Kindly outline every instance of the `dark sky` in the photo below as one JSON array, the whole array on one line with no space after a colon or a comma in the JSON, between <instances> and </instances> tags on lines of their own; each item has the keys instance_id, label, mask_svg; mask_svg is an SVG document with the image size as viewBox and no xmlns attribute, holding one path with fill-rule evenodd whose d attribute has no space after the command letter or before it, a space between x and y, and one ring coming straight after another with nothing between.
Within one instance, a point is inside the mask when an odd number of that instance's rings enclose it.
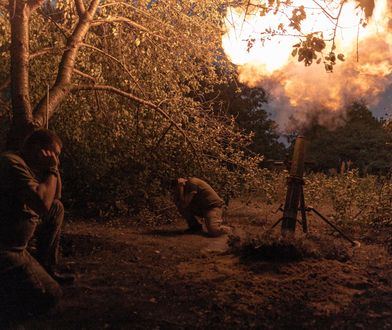
<instances>
[{"instance_id":1,"label":"dark sky","mask_svg":"<svg viewBox=\"0 0 392 330\"><path fill-rule=\"evenodd\" d=\"M376 117L388 117L386 116L392 117L392 85L390 85L382 95L380 101L380 102L376 107L372 108L371 109L373 113Z\"/></svg>"}]
</instances>

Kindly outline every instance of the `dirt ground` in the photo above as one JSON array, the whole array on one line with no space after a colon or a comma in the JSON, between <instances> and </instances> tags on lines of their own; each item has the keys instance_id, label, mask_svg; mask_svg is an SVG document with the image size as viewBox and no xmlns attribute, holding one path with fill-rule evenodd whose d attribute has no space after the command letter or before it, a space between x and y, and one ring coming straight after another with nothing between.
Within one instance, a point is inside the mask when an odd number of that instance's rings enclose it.
<instances>
[{"instance_id":1,"label":"dirt ground","mask_svg":"<svg viewBox=\"0 0 392 330\"><path fill-rule=\"evenodd\" d=\"M78 280L74 285L64 287L65 295L59 307L47 315L21 322L18 329L227 329L244 329L248 328L271 329L392 329L392 266L391 251L392 229L370 230L356 235L362 246L353 250L347 242L351 256L347 261L319 258L309 258L297 261L268 261L249 259L227 250L226 238L213 239L199 235L184 235L185 224L180 221L159 227L136 227L129 218L115 221L68 221L65 227L62 245L64 264L78 273ZM268 211L247 210L244 206L235 203L228 212L227 220L239 230L256 233L273 223L278 215L267 217Z\"/></svg>"}]
</instances>

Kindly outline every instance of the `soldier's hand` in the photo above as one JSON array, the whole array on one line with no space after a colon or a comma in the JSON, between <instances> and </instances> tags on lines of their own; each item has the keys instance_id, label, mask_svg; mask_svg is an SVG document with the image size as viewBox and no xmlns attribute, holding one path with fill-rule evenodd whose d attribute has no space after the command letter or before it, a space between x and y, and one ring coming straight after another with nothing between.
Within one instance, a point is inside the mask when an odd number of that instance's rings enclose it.
<instances>
[{"instance_id":1,"label":"soldier's hand","mask_svg":"<svg viewBox=\"0 0 392 330\"><path fill-rule=\"evenodd\" d=\"M183 178L179 178L177 181L179 186L185 186L185 185L187 181L187 180Z\"/></svg>"},{"instance_id":2,"label":"soldier's hand","mask_svg":"<svg viewBox=\"0 0 392 330\"><path fill-rule=\"evenodd\" d=\"M58 168L59 164L60 163L59 158L56 154L56 153L50 150L45 149L41 149L42 159L44 164L46 168Z\"/></svg>"}]
</instances>

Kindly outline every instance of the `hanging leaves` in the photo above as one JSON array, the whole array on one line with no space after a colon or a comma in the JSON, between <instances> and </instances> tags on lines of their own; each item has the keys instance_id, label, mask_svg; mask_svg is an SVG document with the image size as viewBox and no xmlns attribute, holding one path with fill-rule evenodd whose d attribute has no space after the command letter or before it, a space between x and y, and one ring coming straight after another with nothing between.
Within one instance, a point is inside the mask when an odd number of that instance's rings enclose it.
<instances>
[{"instance_id":1,"label":"hanging leaves","mask_svg":"<svg viewBox=\"0 0 392 330\"><path fill-rule=\"evenodd\" d=\"M321 53L325 49L326 45L325 41L322 38L322 33L312 33L307 36L306 39L297 44L293 45L294 49L291 54L294 57L298 56L298 62L304 62L305 66L308 66L312 64L315 59L320 64L317 53Z\"/></svg>"},{"instance_id":2,"label":"hanging leaves","mask_svg":"<svg viewBox=\"0 0 392 330\"><path fill-rule=\"evenodd\" d=\"M345 61L345 57L344 54L341 53L337 55L337 58L341 61Z\"/></svg>"},{"instance_id":3,"label":"hanging leaves","mask_svg":"<svg viewBox=\"0 0 392 330\"><path fill-rule=\"evenodd\" d=\"M364 11L367 18L371 17L373 13L375 6L375 1L373 0L356 0L358 4L358 6L362 8Z\"/></svg>"},{"instance_id":4,"label":"hanging leaves","mask_svg":"<svg viewBox=\"0 0 392 330\"><path fill-rule=\"evenodd\" d=\"M289 26L290 26L299 31L301 30L301 23L305 18L306 20L306 14L304 6L302 6L295 8L292 12L292 17L291 17Z\"/></svg>"}]
</instances>

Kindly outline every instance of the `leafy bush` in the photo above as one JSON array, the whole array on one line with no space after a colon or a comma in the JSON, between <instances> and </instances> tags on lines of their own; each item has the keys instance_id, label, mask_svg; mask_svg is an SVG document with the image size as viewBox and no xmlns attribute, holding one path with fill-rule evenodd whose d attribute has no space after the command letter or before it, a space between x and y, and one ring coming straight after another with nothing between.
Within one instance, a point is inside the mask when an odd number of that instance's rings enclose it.
<instances>
[{"instance_id":1,"label":"leafy bush","mask_svg":"<svg viewBox=\"0 0 392 330\"><path fill-rule=\"evenodd\" d=\"M392 183L386 179L373 176L367 176L363 177L359 176L358 171L352 171L341 175L329 176L322 173L310 173L304 178L305 184L304 189L306 206L312 206L326 216L336 224L347 229L352 227L357 224L364 225L376 224L385 225L391 224L392 200L391 195ZM270 205L283 206L286 197L288 172L278 172L265 170L257 179L253 186L253 190L248 191L244 191L243 195L249 200L246 204L248 205L252 199L257 200L259 205L263 203L266 210L265 204Z\"/></svg>"},{"instance_id":2,"label":"leafy bush","mask_svg":"<svg viewBox=\"0 0 392 330\"><path fill-rule=\"evenodd\" d=\"M64 174L64 197L70 206L102 215L113 213L129 214L138 212L143 209L160 209L165 203L160 197L167 195L166 181L181 176L196 176L206 180L227 200L257 186L268 173L258 168L262 156L247 156L243 150L250 142L250 138L238 129L234 121L220 117L200 115L198 107L189 107L190 100L183 99L188 103L187 111L183 111L184 106L174 104L169 111L183 117L182 131L178 130L169 122L149 109L121 102L115 98L106 98L101 100L101 107L93 110L86 101L73 105L71 98L68 105L59 110L54 118L53 126L64 140L63 170Z\"/></svg>"},{"instance_id":3,"label":"leafy bush","mask_svg":"<svg viewBox=\"0 0 392 330\"><path fill-rule=\"evenodd\" d=\"M371 224L375 226L392 226L392 183L386 180L382 180L379 182L377 182L376 189L375 193L373 193L373 199L369 206L368 217Z\"/></svg>"},{"instance_id":4,"label":"leafy bush","mask_svg":"<svg viewBox=\"0 0 392 330\"><path fill-rule=\"evenodd\" d=\"M388 178L369 175L361 177L356 169L343 174L331 176L323 173L309 173L304 179L305 184L304 189L306 206L312 206L320 210L335 223L341 226L348 228L356 224L365 225L373 225L377 226L392 225L392 183ZM287 189L286 182L288 174L284 172L278 172L268 171L258 178L258 184L254 185L258 187L254 192L258 197L263 198L263 202L267 204L284 203Z\"/></svg>"},{"instance_id":5,"label":"leafy bush","mask_svg":"<svg viewBox=\"0 0 392 330\"><path fill-rule=\"evenodd\" d=\"M355 224L391 224L392 200L391 196L392 190L392 182L386 179L371 175L361 177L356 169L341 175L330 176L320 173L313 173L307 176L305 180L305 198L308 205L312 205L316 207L321 204L330 206L332 211L329 217L339 225L349 227Z\"/></svg>"}]
</instances>

